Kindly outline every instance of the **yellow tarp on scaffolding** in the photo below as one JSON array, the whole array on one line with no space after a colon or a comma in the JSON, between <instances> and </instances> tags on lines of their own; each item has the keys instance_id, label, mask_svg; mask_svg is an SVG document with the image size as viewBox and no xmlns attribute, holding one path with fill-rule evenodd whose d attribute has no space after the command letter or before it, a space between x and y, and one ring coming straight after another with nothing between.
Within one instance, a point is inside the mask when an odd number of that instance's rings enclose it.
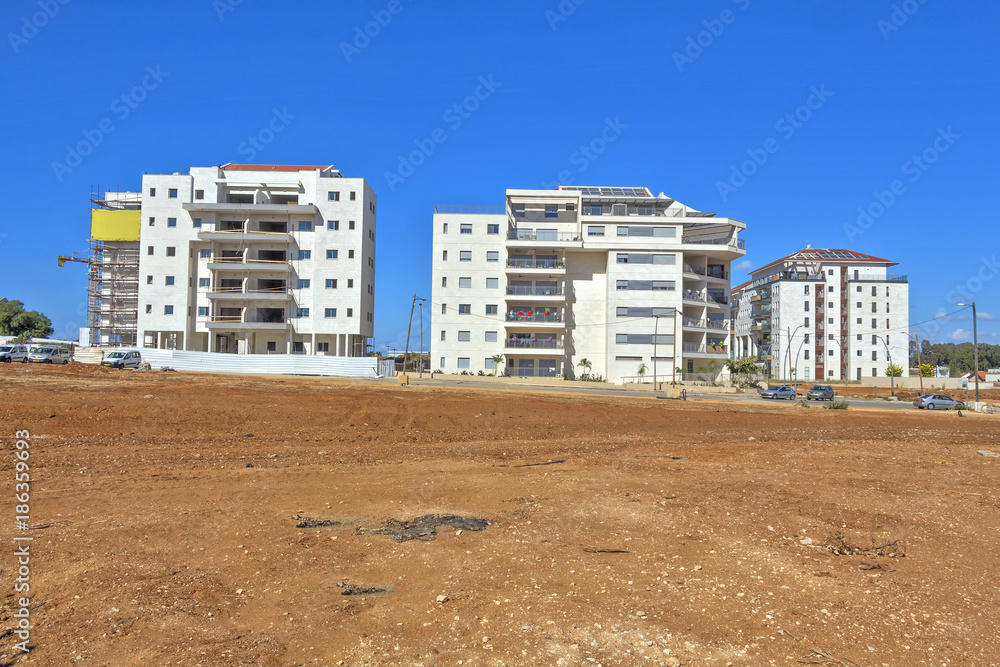
<instances>
[{"instance_id":1,"label":"yellow tarp on scaffolding","mask_svg":"<svg viewBox=\"0 0 1000 667\"><path fill-rule=\"evenodd\" d=\"M92 209L91 238L95 240L108 241L139 241L140 237L141 217L141 210L114 210Z\"/></svg>"}]
</instances>

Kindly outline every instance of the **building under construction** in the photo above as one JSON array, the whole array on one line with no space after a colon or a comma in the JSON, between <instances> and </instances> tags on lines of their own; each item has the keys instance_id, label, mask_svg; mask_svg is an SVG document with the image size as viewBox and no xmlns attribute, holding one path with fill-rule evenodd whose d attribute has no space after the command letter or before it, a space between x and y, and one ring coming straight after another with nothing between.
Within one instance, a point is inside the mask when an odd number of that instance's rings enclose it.
<instances>
[{"instance_id":1,"label":"building under construction","mask_svg":"<svg viewBox=\"0 0 1000 667\"><path fill-rule=\"evenodd\" d=\"M91 193L92 202L88 265L88 333L81 332L81 344L95 346L135 346L137 342L138 290L139 284L139 246L141 219L141 194L130 192Z\"/></svg>"}]
</instances>

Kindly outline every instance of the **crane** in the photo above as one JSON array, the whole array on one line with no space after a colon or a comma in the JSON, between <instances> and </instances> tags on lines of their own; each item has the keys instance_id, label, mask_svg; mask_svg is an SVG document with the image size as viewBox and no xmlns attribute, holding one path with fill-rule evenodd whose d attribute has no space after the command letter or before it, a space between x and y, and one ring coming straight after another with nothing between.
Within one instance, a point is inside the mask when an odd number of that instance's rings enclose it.
<instances>
[{"instance_id":1,"label":"crane","mask_svg":"<svg viewBox=\"0 0 1000 667\"><path fill-rule=\"evenodd\" d=\"M72 255L68 256L62 255L58 257L58 266L63 267L66 262L75 262L84 263L89 265L92 263L91 260L80 256L77 252Z\"/></svg>"}]
</instances>

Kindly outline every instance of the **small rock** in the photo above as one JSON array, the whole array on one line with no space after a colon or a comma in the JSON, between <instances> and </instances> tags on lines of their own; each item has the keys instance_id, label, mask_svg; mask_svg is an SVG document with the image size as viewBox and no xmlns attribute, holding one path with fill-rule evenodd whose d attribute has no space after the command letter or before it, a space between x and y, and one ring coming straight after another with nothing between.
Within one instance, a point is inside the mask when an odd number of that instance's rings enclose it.
<instances>
[{"instance_id":1,"label":"small rock","mask_svg":"<svg viewBox=\"0 0 1000 667\"><path fill-rule=\"evenodd\" d=\"M456 536L460 536L461 535L463 531L460 529L458 530L457 530L455 534Z\"/></svg>"},{"instance_id":2,"label":"small rock","mask_svg":"<svg viewBox=\"0 0 1000 667\"><path fill-rule=\"evenodd\" d=\"M489 643L491 638L489 636L485 636L483 637L482 638L482 643L486 644Z\"/></svg>"},{"instance_id":3,"label":"small rock","mask_svg":"<svg viewBox=\"0 0 1000 667\"><path fill-rule=\"evenodd\" d=\"M324 450L322 450L318 452L318 455L323 456L323 455L327 455L328 452Z\"/></svg>"},{"instance_id":4,"label":"small rock","mask_svg":"<svg viewBox=\"0 0 1000 667\"><path fill-rule=\"evenodd\" d=\"M241 588L236 590L236 595L243 595L244 593L244 589Z\"/></svg>"},{"instance_id":5,"label":"small rock","mask_svg":"<svg viewBox=\"0 0 1000 667\"><path fill-rule=\"evenodd\" d=\"M439 603L444 603L448 601L450 599L445 595L438 595L435 600Z\"/></svg>"},{"instance_id":6,"label":"small rock","mask_svg":"<svg viewBox=\"0 0 1000 667\"><path fill-rule=\"evenodd\" d=\"M748 437L747 441L755 441L755 437Z\"/></svg>"},{"instance_id":7,"label":"small rock","mask_svg":"<svg viewBox=\"0 0 1000 667\"><path fill-rule=\"evenodd\" d=\"M811 545L813 544L813 540L811 538L807 537L800 540L800 543L804 545Z\"/></svg>"},{"instance_id":8,"label":"small rock","mask_svg":"<svg viewBox=\"0 0 1000 667\"><path fill-rule=\"evenodd\" d=\"M989 458L998 458L998 455L992 452L985 450L979 450L977 453L981 456Z\"/></svg>"}]
</instances>

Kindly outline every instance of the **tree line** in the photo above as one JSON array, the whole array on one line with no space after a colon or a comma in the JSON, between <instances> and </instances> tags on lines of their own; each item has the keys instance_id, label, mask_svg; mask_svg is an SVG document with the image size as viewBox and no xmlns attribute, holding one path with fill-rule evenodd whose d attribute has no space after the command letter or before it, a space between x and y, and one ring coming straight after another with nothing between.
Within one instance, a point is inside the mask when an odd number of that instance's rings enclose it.
<instances>
[{"instance_id":1,"label":"tree line","mask_svg":"<svg viewBox=\"0 0 1000 667\"><path fill-rule=\"evenodd\" d=\"M932 343L927 340L922 340L920 348L920 363L933 365L949 367L952 378L974 370L974 345L968 342L962 343ZM978 347L979 365L979 371L1000 368L1000 345L993 345L980 343ZM918 365L918 360L915 341L910 340L910 367L915 369Z\"/></svg>"}]
</instances>

